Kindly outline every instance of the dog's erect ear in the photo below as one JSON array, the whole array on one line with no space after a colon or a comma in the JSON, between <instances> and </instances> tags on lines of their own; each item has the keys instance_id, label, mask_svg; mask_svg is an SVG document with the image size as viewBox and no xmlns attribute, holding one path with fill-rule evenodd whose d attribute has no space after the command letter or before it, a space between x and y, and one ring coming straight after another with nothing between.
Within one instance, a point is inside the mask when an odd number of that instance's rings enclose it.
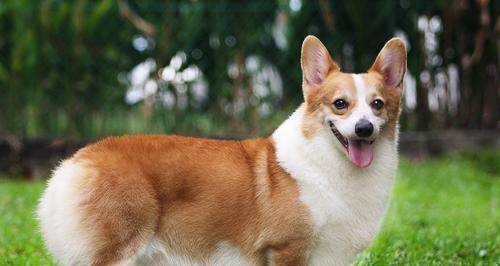
<instances>
[{"instance_id":1,"label":"dog's erect ear","mask_svg":"<svg viewBox=\"0 0 500 266\"><path fill-rule=\"evenodd\" d=\"M402 40L398 38L393 38L387 42L378 55L374 63L368 72L374 71L379 72L383 77L385 86L396 89L401 91L402 87L403 78L406 70L406 49L404 44Z\"/></svg>"},{"instance_id":2,"label":"dog's erect ear","mask_svg":"<svg viewBox=\"0 0 500 266\"><path fill-rule=\"evenodd\" d=\"M330 71L334 71L339 69L337 65L335 64L326 48L319 39L314 36L309 35L305 39L302 46L301 57L301 64L303 75L303 86L304 94L306 94L309 89L322 83Z\"/></svg>"}]
</instances>

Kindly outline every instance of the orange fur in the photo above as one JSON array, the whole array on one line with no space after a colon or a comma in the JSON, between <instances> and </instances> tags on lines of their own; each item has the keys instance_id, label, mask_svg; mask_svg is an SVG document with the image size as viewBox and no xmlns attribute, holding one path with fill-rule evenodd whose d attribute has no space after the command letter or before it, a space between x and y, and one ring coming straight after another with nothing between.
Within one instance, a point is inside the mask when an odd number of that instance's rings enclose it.
<instances>
[{"instance_id":1,"label":"orange fur","mask_svg":"<svg viewBox=\"0 0 500 266\"><path fill-rule=\"evenodd\" d=\"M111 263L132 252L143 242L155 233L174 252L192 254L202 259L210 255L219 242L228 240L253 261L260 264L264 261L266 252L270 251L280 257L284 246L297 245L300 249L286 255L286 260L305 263L305 255L301 249L309 244L310 229L307 211L299 201L296 183L275 161L273 146L271 139L260 139L240 141L213 140L174 136L126 136L108 138L82 149L71 159L84 165L93 172L90 178L81 181L81 191L88 195L88 199L82 206L86 219L83 224L93 235L96 251L94 262L98 265Z\"/></svg>"}]
</instances>

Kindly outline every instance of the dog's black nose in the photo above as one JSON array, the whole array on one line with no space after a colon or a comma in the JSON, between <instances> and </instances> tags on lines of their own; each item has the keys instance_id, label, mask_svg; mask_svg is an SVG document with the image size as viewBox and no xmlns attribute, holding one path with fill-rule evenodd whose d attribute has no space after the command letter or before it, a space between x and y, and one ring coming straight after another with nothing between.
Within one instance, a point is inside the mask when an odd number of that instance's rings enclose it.
<instances>
[{"instance_id":1,"label":"dog's black nose","mask_svg":"<svg viewBox=\"0 0 500 266\"><path fill-rule=\"evenodd\" d=\"M373 127L372 123L365 119L360 119L355 125L355 132L358 137L363 137L363 138L371 136L373 132Z\"/></svg>"}]
</instances>

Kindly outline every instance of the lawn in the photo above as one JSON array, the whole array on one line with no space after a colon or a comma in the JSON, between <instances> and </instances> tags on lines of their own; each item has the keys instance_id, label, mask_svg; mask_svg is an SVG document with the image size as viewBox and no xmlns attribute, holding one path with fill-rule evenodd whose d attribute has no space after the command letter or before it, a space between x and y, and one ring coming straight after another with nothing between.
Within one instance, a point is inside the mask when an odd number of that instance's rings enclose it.
<instances>
[{"instance_id":1,"label":"lawn","mask_svg":"<svg viewBox=\"0 0 500 266\"><path fill-rule=\"evenodd\" d=\"M500 154L496 152L486 152L479 155L451 155L444 158L417 162L405 160L400 164L400 171L394 188L392 200L381 232L372 246L359 256L357 265L500 265ZM0 265L54 265L43 247L33 214L39 196L44 186L42 182L30 183L7 181L0 181Z\"/></svg>"}]
</instances>

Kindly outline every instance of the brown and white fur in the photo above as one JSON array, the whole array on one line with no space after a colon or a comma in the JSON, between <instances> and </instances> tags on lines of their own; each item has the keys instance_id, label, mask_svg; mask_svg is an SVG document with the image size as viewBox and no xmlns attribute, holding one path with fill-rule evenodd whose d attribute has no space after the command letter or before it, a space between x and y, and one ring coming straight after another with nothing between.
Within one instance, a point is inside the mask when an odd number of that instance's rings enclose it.
<instances>
[{"instance_id":1,"label":"brown and white fur","mask_svg":"<svg viewBox=\"0 0 500 266\"><path fill-rule=\"evenodd\" d=\"M393 39L386 43L368 73L358 74L342 73L317 37L309 36L304 41L302 51L303 89L305 101L270 137L238 141L213 140L176 136L128 136L108 138L83 148L56 168L40 201L38 213L44 240L50 253L63 265L344 265L353 261L357 253L369 244L376 234L384 214L398 162L397 149L398 121L402 81L406 66L406 51L401 40ZM372 131L360 138L356 132L361 120L372 125ZM338 104L341 99L346 105Z\"/></svg>"}]
</instances>

